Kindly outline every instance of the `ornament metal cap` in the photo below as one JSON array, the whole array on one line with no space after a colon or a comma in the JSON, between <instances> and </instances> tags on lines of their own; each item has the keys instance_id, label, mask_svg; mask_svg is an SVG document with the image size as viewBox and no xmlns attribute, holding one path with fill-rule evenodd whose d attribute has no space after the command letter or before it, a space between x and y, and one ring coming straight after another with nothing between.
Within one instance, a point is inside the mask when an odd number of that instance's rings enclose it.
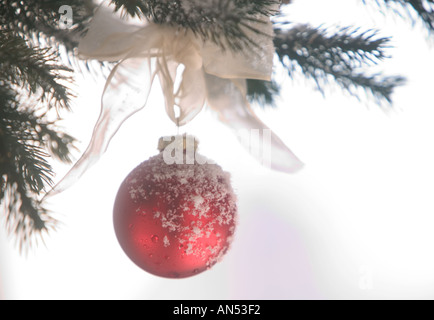
<instances>
[{"instance_id":1,"label":"ornament metal cap","mask_svg":"<svg viewBox=\"0 0 434 320\"><path fill-rule=\"evenodd\" d=\"M183 134L184 135L169 136L165 136L160 138L158 144L158 151L163 152L167 146L171 145L172 144L176 144L173 146L181 148L185 151L188 149L194 148L194 152L196 152L198 147L199 142L195 137L191 135Z\"/></svg>"}]
</instances>

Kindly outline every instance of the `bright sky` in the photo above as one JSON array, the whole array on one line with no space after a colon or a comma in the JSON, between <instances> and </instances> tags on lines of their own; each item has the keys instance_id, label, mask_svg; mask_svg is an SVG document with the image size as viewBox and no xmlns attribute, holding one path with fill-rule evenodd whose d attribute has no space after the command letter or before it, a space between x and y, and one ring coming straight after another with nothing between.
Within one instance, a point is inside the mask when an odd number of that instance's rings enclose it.
<instances>
[{"instance_id":1,"label":"bright sky","mask_svg":"<svg viewBox=\"0 0 434 320\"><path fill-rule=\"evenodd\" d=\"M374 6L367 8L355 0L297 0L288 12L293 21L348 25L353 23L364 28L376 27L382 30L381 36L393 35L392 59L383 64L388 74L401 74L408 77L408 84L396 91L394 111L386 115L376 105L362 103L346 96L337 88L328 93L325 100L308 82L286 80L282 70L276 70L278 76L284 80L284 90L278 108L270 110L255 109L262 120L270 126L307 166L297 175L287 175L262 168L242 150L231 133L205 110L184 129L199 138L201 153L214 160L232 174L234 187L239 197L240 221L232 249L222 261L209 271L185 280L167 280L149 275L130 262L118 245L112 227L112 206L118 188L123 179L137 164L155 154L159 136L177 133L176 129L165 114L160 91L154 90L146 108L127 121L113 140L107 153L75 186L51 200L52 208L63 224L46 238L46 243L24 256L18 254L11 241L0 235L0 277L3 298L142 299L220 299L389 298L434 298L434 259L432 255L434 244L434 166L434 137L431 75L434 71L433 53L426 41L427 37L417 24L412 30L399 18L382 16ZM64 114L65 124L70 132L81 141L81 151L86 147L99 112L100 95L104 84L103 80L79 79L79 96L75 102L73 114ZM58 180L69 167L57 165Z\"/></svg>"}]
</instances>

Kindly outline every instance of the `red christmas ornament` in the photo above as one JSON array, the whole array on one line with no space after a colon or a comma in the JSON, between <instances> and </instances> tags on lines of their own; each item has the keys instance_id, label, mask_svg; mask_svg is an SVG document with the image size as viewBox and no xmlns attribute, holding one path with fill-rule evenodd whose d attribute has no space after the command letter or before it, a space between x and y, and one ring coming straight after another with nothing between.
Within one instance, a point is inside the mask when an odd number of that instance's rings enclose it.
<instances>
[{"instance_id":1,"label":"red christmas ornament","mask_svg":"<svg viewBox=\"0 0 434 320\"><path fill-rule=\"evenodd\" d=\"M118 192L114 207L114 224L116 235L122 248L132 261L148 272L158 276L173 278L182 278L192 276L207 270L220 260L227 251L234 233L237 207L236 199L231 186L229 174L223 171L220 166L210 163L206 158L187 148L191 137L184 136L162 146L159 154L142 163L131 172L123 182Z\"/></svg>"}]
</instances>

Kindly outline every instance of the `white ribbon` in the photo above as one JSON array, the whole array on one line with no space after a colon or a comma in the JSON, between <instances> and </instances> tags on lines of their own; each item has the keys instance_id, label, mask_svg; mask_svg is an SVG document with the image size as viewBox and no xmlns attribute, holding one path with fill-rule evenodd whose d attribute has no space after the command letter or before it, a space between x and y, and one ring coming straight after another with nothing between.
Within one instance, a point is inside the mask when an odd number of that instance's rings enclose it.
<instances>
[{"instance_id":1,"label":"white ribbon","mask_svg":"<svg viewBox=\"0 0 434 320\"><path fill-rule=\"evenodd\" d=\"M245 129L259 129L260 137L269 128L254 115L246 98L246 79L270 80L272 71L274 50L271 23L263 17L261 22L252 22L251 28L261 30L263 34L254 32L247 28L244 33L260 46L237 52L225 50L211 42L204 43L191 32L148 22L144 25L128 23L115 15L110 9L100 6L96 12L86 35L81 39L78 49L81 58L117 62L107 80L102 97L102 111L96 124L90 144L82 156L65 177L49 194L52 195L63 191L80 178L85 171L98 160L101 155L106 150L111 139L125 120L145 106L154 79L157 74L164 93L167 114L173 122L181 126L192 120L201 110L205 102L218 113L220 120L234 130ZM270 151L271 168L286 172L294 172L302 168L302 163L275 134L271 132ZM182 79L178 90L174 93L174 83L179 65L184 65ZM179 106L180 112L179 118L175 117L175 106Z\"/></svg>"}]
</instances>

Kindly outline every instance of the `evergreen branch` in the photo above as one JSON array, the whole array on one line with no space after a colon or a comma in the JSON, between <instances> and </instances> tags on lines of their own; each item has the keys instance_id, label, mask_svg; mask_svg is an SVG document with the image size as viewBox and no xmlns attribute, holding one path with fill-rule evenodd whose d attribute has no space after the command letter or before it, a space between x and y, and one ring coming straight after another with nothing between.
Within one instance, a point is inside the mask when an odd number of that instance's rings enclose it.
<instances>
[{"instance_id":1,"label":"evergreen branch","mask_svg":"<svg viewBox=\"0 0 434 320\"><path fill-rule=\"evenodd\" d=\"M24 39L12 33L4 29L0 33L0 78L4 81L10 82L11 84L24 87L32 94L42 91L41 97L41 101L47 100L48 105L53 102L56 107L69 108L69 103L70 94L67 88L60 84L61 81L68 81L72 80L66 74L72 70L57 63L57 56L47 48L43 49L30 47Z\"/></svg>"},{"instance_id":2,"label":"evergreen branch","mask_svg":"<svg viewBox=\"0 0 434 320\"><path fill-rule=\"evenodd\" d=\"M14 101L12 97L5 101L0 112L2 117L0 127L3 137L2 145L3 163L2 174L15 173L10 176L18 177L34 192L39 193L44 187L45 183L51 184L50 177L52 173L51 168L44 158L46 155L41 147L41 141L36 140L37 134L37 128L30 125L36 117L31 111L21 112L14 107Z\"/></svg>"},{"instance_id":3,"label":"evergreen branch","mask_svg":"<svg viewBox=\"0 0 434 320\"><path fill-rule=\"evenodd\" d=\"M252 79L247 79L247 94L250 102L255 102L262 106L266 106L266 105L274 107L275 105L275 97L279 95L280 91L280 86L274 81L268 81Z\"/></svg>"},{"instance_id":4,"label":"evergreen branch","mask_svg":"<svg viewBox=\"0 0 434 320\"><path fill-rule=\"evenodd\" d=\"M63 46L70 52L77 47L78 37L79 33L83 31L91 17L95 6L91 0L0 0L0 25L7 27L21 36L37 45L43 41L49 45L55 47ZM65 5L71 9L73 24L68 28L64 28L61 24L62 13L58 10Z\"/></svg>"},{"instance_id":5,"label":"evergreen branch","mask_svg":"<svg viewBox=\"0 0 434 320\"><path fill-rule=\"evenodd\" d=\"M59 128L53 123L55 122L41 123L41 121L36 121L39 123L35 126L40 129L38 139L43 147L49 151L52 156L65 163L72 163L71 153L71 149L76 147L73 145L76 140L70 135L66 133L59 131Z\"/></svg>"},{"instance_id":6,"label":"evergreen branch","mask_svg":"<svg viewBox=\"0 0 434 320\"><path fill-rule=\"evenodd\" d=\"M324 94L324 87L332 79L342 88L354 96L358 97L359 88L371 93L376 99L379 104L383 99L391 104L393 89L397 86L403 84L404 78L399 76L393 77L383 77L378 74L374 75L367 75L359 69L375 65L386 57L385 50L389 38L376 38L376 33L372 31L361 32L357 29L349 28L341 28L333 34L324 29L312 27L306 24L301 24L288 29L275 28L275 40L276 52L281 62L287 69L290 76L294 76L295 72L300 71L307 77L314 80L318 89Z\"/></svg>"},{"instance_id":7,"label":"evergreen branch","mask_svg":"<svg viewBox=\"0 0 434 320\"><path fill-rule=\"evenodd\" d=\"M4 209L2 211L6 213L6 229L9 234L15 234L18 243L20 251L32 245L34 239L38 240L44 231L54 230L57 223L57 221L50 216L48 212L35 197L20 186L19 182L15 182L13 177L8 176L6 179L2 177L3 184L2 185L0 197L0 201Z\"/></svg>"},{"instance_id":8,"label":"evergreen branch","mask_svg":"<svg viewBox=\"0 0 434 320\"><path fill-rule=\"evenodd\" d=\"M3 182L1 193L2 205L8 209L5 210L7 227L8 231L15 234L18 238L21 246L26 244L31 235L37 232L47 229L46 221L53 221L47 216L45 211L37 200L37 196L42 189L45 182L51 182L49 175L51 169L48 164L42 157L43 154L38 147L33 146L16 141L10 141L7 130L1 137L2 145L6 149L6 153L2 155L1 160L2 164L0 171ZM5 137L8 137L9 143L5 143Z\"/></svg>"},{"instance_id":9,"label":"evergreen branch","mask_svg":"<svg viewBox=\"0 0 434 320\"><path fill-rule=\"evenodd\" d=\"M17 110L11 111L11 109L7 108L2 112L2 116L9 117L2 120L11 127L11 131L8 133L14 136L21 136L20 141L29 141L35 143L39 149L43 149L48 151L50 155L65 163L72 163L71 150L74 146L75 139L68 134L63 132L56 126L54 121L47 121L45 115L41 115L37 116L34 112L27 110L25 112ZM35 153L40 153L36 149Z\"/></svg>"},{"instance_id":10,"label":"evergreen branch","mask_svg":"<svg viewBox=\"0 0 434 320\"><path fill-rule=\"evenodd\" d=\"M54 228L56 222L38 199L46 187L52 184L52 169L47 160L49 154L64 162L69 162L74 139L57 128L54 121L50 121L45 113L51 108L68 108L72 95L66 85L71 81L71 69L59 63L59 49L64 46L72 57L72 50L77 46L77 33L85 28L85 22L92 16L92 10L87 10L90 0L70 0L66 1L50 0L0 0L0 179L0 200L2 207L1 214L6 216L6 229L15 235L21 249L25 245L30 245L35 235L40 235L44 231ZM61 27L59 8L63 5L68 5L72 10L74 23L69 30ZM34 106L30 106L30 101L34 101Z\"/></svg>"},{"instance_id":11,"label":"evergreen branch","mask_svg":"<svg viewBox=\"0 0 434 320\"><path fill-rule=\"evenodd\" d=\"M372 1L368 2L374 2L382 9L391 10L401 16L401 17L406 16L410 21L414 23L416 21L415 16L416 15L432 33L434 30L434 0L376 0ZM362 0L365 5L368 1Z\"/></svg>"},{"instance_id":12,"label":"evergreen branch","mask_svg":"<svg viewBox=\"0 0 434 320\"><path fill-rule=\"evenodd\" d=\"M251 22L260 22L258 16L262 15L269 16L275 13L269 8L274 4L281 2L277 0L192 0L188 1L178 0L169 1L153 0L112 0L116 11L122 9L128 14L132 16L143 16L154 21L155 23L166 24L177 27L190 30L205 41L209 40L224 48L228 47L232 50L240 50L247 46L256 45L248 35L246 31L250 30L256 33L260 33L261 31L250 26Z\"/></svg>"},{"instance_id":13,"label":"evergreen branch","mask_svg":"<svg viewBox=\"0 0 434 320\"><path fill-rule=\"evenodd\" d=\"M17 236L21 247L29 241L33 235L53 227L55 220L51 218L47 211L37 199L40 193L48 186L52 184L52 169L47 160L48 155L44 150L48 148L54 155L63 160L68 160L73 140L69 135L58 132L58 128L54 128L44 115L39 115L29 107L25 108L19 105L19 94L3 83L0 87L0 170L1 184L0 201L5 208L4 212L6 216L7 229Z\"/></svg>"}]
</instances>

